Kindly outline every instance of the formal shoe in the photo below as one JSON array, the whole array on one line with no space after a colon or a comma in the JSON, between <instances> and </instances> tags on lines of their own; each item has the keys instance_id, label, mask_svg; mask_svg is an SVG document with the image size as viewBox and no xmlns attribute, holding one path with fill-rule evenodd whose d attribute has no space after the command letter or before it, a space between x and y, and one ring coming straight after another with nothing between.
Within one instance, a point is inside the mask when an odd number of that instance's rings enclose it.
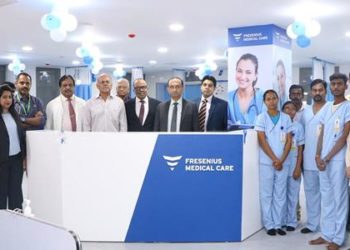
<instances>
[{"instance_id":1,"label":"formal shoe","mask_svg":"<svg viewBox=\"0 0 350 250\"><path fill-rule=\"evenodd\" d=\"M269 229L268 231L267 229L267 234L271 236L275 236L276 234L276 230L274 229Z\"/></svg>"},{"instance_id":2,"label":"formal shoe","mask_svg":"<svg viewBox=\"0 0 350 250\"><path fill-rule=\"evenodd\" d=\"M327 246L327 250L339 250L340 248L340 246L333 242L332 242Z\"/></svg>"},{"instance_id":3,"label":"formal shoe","mask_svg":"<svg viewBox=\"0 0 350 250\"><path fill-rule=\"evenodd\" d=\"M304 228L302 228L300 232L303 234L306 234L314 232L313 231L306 227Z\"/></svg>"},{"instance_id":4,"label":"formal shoe","mask_svg":"<svg viewBox=\"0 0 350 250\"><path fill-rule=\"evenodd\" d=\"M286 232L279 228L276 230L278 232L276 233L282 236L286 235Z\"/></svg>"},{"instance_id":5,"label":"formal shoe","mask_svg":"<svg viewBox=\"0 0 350 250\"><path fill-rule=\"evenodd\" d=\"M287 225L282 225L281 229L282 228L287 228Z\"/></svg>"},{"instance_id":6,"label":"formal shoe","mask_svg":"<svg viewBox=\"0 0 350 250\"><path fill-rule=\"evenodd\" d=\"M319 245L323 244L327 244L331 243L327 241L321 237L318 238L314 240L309 241L309 244L312 245Z\"/></svg>"},{"instance_id":7,"label":"formal shoe","mask_svg":"<svg viewBox=\"0 0 350 250\"><path fill-rule=\"evenodd\" d=\"M286 231L295 231L295 227L289 226L287 226L286 229Z\"/></svg>"}]
</instances>

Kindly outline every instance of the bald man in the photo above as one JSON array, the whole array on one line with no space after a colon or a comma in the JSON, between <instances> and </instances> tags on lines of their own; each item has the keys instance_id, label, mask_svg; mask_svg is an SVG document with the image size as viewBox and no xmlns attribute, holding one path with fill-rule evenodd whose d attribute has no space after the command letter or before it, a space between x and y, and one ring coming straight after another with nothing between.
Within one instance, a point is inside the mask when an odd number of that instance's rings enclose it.
<instances>
[{"instance_id":1,"label":"bald man","mask_svg":"<svg viewBox=\"0 0 350 250\"><path fill-rule=\"evenodd\" d=\"M116 92L117 90L117 96L121 98L124 102L125 103L130 100L130 95L129 97L130 89L130 84L128 80L124 78L117 80L117 87Z\"/></svg>"}]
</instances>

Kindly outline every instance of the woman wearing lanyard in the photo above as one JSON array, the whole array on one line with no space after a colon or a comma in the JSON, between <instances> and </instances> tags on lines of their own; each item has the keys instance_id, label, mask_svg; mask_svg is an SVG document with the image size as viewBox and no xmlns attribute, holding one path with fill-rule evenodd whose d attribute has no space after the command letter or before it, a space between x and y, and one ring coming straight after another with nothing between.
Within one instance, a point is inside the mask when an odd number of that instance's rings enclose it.
<instances>
[{"instance_id":1,"label":"woman wearing lanyard","mask_svg":"<svg viewBox=\"0 0 350 250\"><path fill-rule=\"evenodd\" d=\"M17 209L22 209L23 196L21 187L22 183L23 172L26 167L25 156L26 158L25 138L24 131L23 131L19 117L14 108L13 95L14 90L10 87L11 83L4 83L0 85L0 165L0 209L8 209L12 210Z\"/></svg>"},{"instance_id":2,"label":"woman wearing lanyard","mask_svg":"<svg viewBox=\"0 0 350 250\"><path fill-rule=\"evenodd\" d=\"M256 56L248 53L241 56L236 64L236 71L235 80L237 84L237 89L233 91L229 92L229 98L228 96L229 105L229 125L239 124L243 124L254 125L255 120L257 116L261 113L263 105L263 92L255 87L258 78L258 60Z\"/></svg>"},{"instance_id":3,"label":"woman wearing lanyard","mask_svg":"<svg viewBox=\"0 0 350 250\"><path fill-rule=\"evenodd\" d=\"M268 235L284 235L287 233L281 229L284 215L283 212L286 200L286 193L289 164L286 160L291 148L292 140L291 132L292 124L290 117L278 110L278 94L273 90L267 90L263 96L264 102L268 110L263 112L257 117L255 128L258 134L259 150L259 172L260 200L262 215L262 221Z\"/></svg>"}]
</instances>

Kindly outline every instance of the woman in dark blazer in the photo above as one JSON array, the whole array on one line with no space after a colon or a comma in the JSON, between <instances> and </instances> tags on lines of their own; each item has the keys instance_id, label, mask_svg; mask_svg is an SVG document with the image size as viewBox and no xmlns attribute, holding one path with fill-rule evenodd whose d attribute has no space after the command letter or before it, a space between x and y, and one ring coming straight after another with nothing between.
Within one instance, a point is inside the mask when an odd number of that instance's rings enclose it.
<instances>
[{"instance_id":1,"label":"woman in dark blazer","mask_svg":"<svg viewBox=\"0 0 350 250\"><path fill-rule=\"evenodd\" d=\"M14 88L12 88L13 84L9 83L0 84L0 209L8 209L13 210L17 208L22 210L23 195L21 186L22 184L23 172L26 166L25 160L26 156L25 136L18 116L14 108L13 95Z\"/></svg>"}]
</instances>

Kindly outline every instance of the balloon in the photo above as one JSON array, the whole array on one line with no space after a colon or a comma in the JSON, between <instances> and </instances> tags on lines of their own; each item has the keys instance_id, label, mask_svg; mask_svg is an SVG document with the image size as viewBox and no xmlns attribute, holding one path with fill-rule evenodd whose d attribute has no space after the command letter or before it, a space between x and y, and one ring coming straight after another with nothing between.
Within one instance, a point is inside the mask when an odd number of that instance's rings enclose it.
<instances>
[{"instance_id":1,"label":"balloon","mask_svg":"<svg viewBox=\"0 0 350 250\"><path fill-rule=\"evenodd\" d=\"M20 70L25 70L25 64L21 63L19 65Z\"/></svg>"},{"instance_id":2,"label":"balloon","mask_svg":"<svg viewBox=\"0 0 350 250\"><path fill-rule=\"evenodd\" d=\"M50 31L58 29L61 27L61 21L59 17L55 15L51 14L47 14L45 18L45 25Z\"/></svg>"},{"instance_id":3,"label":"balloon","mask_svg":"<svg viewBox=\"0 0 350 250\"><path fill-rule=\"evenodd\" d=\"M289 26L288 24L287 31L286 30L288 37L292 39L296 39L297 37L297 35L293 32L292 28L292 24L290 24Z\"/></svg>"},{"instance_id":4,"label":"balloon","mask_svg":"<svg viewBox=\"0 0 350 250\"><path fill-rule=\"evenodd\" d=\"M103 66L102 62L98 59L94 59L91 64L92 64L93 68L95 68L99 70L100 70L104 67Z\"/></svg>"},{"instance_id":5,"label":"balloon","mask_svg":"<svg viewBox=\"0 0 350 250\"><path fill-rule=\"evenodd\" d=\"M89 56L85 56L84 58L83 56L83 63L87 65L89 65L93 62L93 58Z\"/></svg>"},{"instance_id":6,"label":"balloon","mask_svg":"<svg viewBox=\"0 0 350 250\"><path fill-rule=\"evenodd\" d=\"M63 20L62 25L62 26L65 30L69 32L74 31L77 27L78 23L76 17L70 14L66 15L64 15L62 19Z\"/></svg>"},{"instance_id":7,"label":"balloon","mask_svg":"<svg viewBox=\"0 0 350 250\"><path fill-rule=\"evenodd\" d=\"M8 66L8 69L11 71L13 71L14 64L12 63L11 62Z\"/></svg>"},{"instance_id":8,"label":"balloon","mask_svg":"<svg viewBox=\"0 0 350 250\"><path fill-rule=\"evenodd\" d=\"M297 45L302 48L304 48L308 47L311 43L311 42L310 38L309 38L304 35L301 35L297 37Z\"/></svg>"},{"instance_id":9,"label":"balloon","mask_svg":"<svg viewBox=\"0 0 350 250\"><path fill-rule=\"evenodd\" d=\"M76 49L76 55L81 58L88 56L90 56L89 50L87 48L83 47L80 47Z\"/></svg>"},{"instance_id":10,"label":"balloon","mask_svg":"<svg viewBox=\"0 0 350 250\"><path fill-rule=\"evenodd\" d=\"M50 30L48 26L47 25L46 19L47 19L48 14L46 14L42 16L41 21L41 26L46 30Z\"/></svg>"},{"instance_id":11,"label":"balloon","mask_svg":"<svg viewBox=\"0 0 350 250\"><path fill-rule=\"evenodd\" d=\"M54 29L56 30L51 30L50 32L50 36L52 40L56 42L60 42L64 41L67 35L67 32L63 29Z\"/></svg>"},{"instance_id":12,"label":"balloon","mask_svg":"<svg viewBox=\"0 0 350 250\"><path fill-rule=\"evenodd\" d=\"M298 21L294 21L292 24L292 30L297 36L304 35L305 33L305 26L302 22Z\"/></svg>"},{"instance_id":13,"label":"balloon","mask_svg":"<svg viewBox=\"0 0 350 250\"><path fill-rule=\"evenodd\" d=\"M314 37L318 35L321 31L321 27L320 23L315 20L308 20L305 24L305 35L310 38L310 37Z\"/></svg>"},{"instance_id":14,"label":"balloon","mask_svg":"<svg viewBox=\"0 0 350 250\"><path fill-rule=\"evenodd\" d=\"M97 68L92 68L91 72L93 73L91 74L97 75L98 74L100 70L96 69Z\"/></svg>"}]
</instances>

